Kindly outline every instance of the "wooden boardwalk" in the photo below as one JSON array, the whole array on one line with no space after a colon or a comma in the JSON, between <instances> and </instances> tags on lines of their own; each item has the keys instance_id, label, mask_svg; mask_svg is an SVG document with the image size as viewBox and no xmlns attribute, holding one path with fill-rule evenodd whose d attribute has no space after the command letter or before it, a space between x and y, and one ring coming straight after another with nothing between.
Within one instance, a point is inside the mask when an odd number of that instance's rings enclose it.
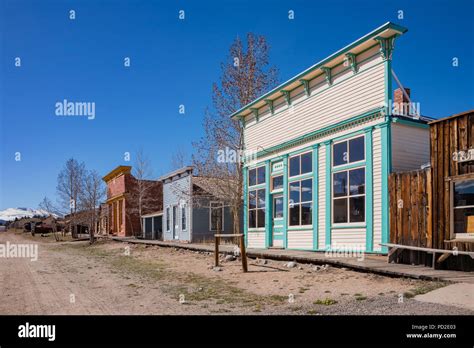
<instances>
[{"instance_id":1,"label":"wooden boardwalk","mask_svg":"<svg viewBox=\"0 0 474 348\"><path fill-rule=\"evenodd\" d=\"M403 277L426 280L474 283L474 272L467 272L444 270L435 270L429 267L387 263L387 256L373 255L364 255L363 259L355 257L350 258L346 257L330 257L321 252L280 249L257 249L251 248L247 250L247 257L254 258L267 259L285 261L295 261L301 263L319 264L317 265L327 264L338 267L343 267L357 271L395 277ZM151 240L145 240L127 237L112 237L113 240L123 242L139 244L154 245L165 247L171 247L197 251L214 252L214 244L198 244ZM233 252L233 246L229 245L220 245L220 253L228 254Z\"/></svg>"}]
</instances>

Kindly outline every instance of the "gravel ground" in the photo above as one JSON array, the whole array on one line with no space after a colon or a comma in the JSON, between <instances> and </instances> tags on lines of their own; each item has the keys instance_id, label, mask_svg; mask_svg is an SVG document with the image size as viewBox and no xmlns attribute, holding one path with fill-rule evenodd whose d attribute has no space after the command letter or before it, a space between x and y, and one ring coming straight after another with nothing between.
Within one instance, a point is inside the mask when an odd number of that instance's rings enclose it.
<instances>
[{"instance_id":1,"label":"gravel ground","mask_svg":"<svg viewBox=\"0 0 474 348\"><path fill-rule=\"evenodd\" d=\"M288 269L286 262L267 260L249 260L249 273L242 273L239 260L221 261L221 267L217 270L213 268L213 255L180 249L128 244L117 242L101 242L89 247L88 242L56 243L50 238L8 232L0 234L0 243L18 243L33 242L39 244L39 260L33 262L28 259L13 258L0 260L0 292L3 298L0 304L0 314L256 314L335 315L354 314L358 315L377 314L459 314L474 315L473 311L451 306L419 302L411 297L447 285L442 283L408 279L392 278L331 267L317 267L297 264Z\"/></svg>"}]
</instances>

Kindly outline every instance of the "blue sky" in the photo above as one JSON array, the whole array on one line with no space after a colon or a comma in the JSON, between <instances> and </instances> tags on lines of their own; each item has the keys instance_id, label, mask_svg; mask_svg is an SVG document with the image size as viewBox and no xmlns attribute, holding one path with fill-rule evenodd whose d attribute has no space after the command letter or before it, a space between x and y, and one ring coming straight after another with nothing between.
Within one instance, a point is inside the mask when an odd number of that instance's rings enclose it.
<instances>
[{"instance_id":1,"label":"blue sky","mask_svg":"<svg viewBox=\"0 0 474 348\"><path fill-rule=\"evenodd\" d=\"M205 108L211 105L211 85L219 79L221 61L225 60L230 45L237 36L244 37L248 31L266 36L271 47L271 62L279 68L280 81L286 80L387 21L392 21L410 30L397 41L392 65L404 85L411 88L413 100L420 102L423 115L442 117L474 108L474 20L474 1L331 1L321 2L299 1L135 1L127 0L105 1L44 1L0 0L0 63L0 209L11 207L36 207L45 195L54 200L57 174L67 159L73 157L85 162L87 167L104 174L123 162L123 152L132 152L141 147L151 160L157 176L168 171L173 153L177 150L189 154L193 151L191 143L203 133L202 118ZM94 120L55 116L55 103L63 100L96 102L96 116ZM124 57L131 57L131 68L123 67ZM178 10L185 10L186 20L178 20ZM455 68L451 65L453 56L459 58L459 66ZM76 10L76 20L69 20L70 9ZM14 67L15 57L21 57L21 68ZM288 10L295 11L295 20L288 20ZM178 113L179 104L185 104L185 115ZM15 152L21 152L21 161L15 161ZM397 19L399 9L403 11L404 19Z\"/></svg>"}]
</instances>

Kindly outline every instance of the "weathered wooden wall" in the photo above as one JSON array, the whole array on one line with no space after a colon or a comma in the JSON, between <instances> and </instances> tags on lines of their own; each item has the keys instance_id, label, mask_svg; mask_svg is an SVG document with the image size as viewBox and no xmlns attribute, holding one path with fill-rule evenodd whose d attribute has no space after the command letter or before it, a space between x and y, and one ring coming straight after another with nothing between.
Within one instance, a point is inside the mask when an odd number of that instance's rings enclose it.
<instances>
[{"instance_id":1,"label":"weathered wooden wall","mask_svg":"<svg viewBox=\"0 0 474 348\"><path fill-rule=\"evenodd\" d=\"M429 168L424 170L396 173L392 173L389 178L390 206L390 243L421 247L426 247L431 248L433 244L432 233L431 204L432 193L431 188L431 171ZM425 264L425 256L421 253L414 251L405 251L399 255L397 262L415 264Z\"/></svg>"},{"instance_id":2,"label":"weathered wooden wall","mask_svg":"<svg viewBox=\"0 0 474 348\"><path fill-rule=\"evenodd\" d=\"M430 144L431 162L433 182L433 207L432 211L433 225L433 248L446 248L444 241L450 239L450 195L449 182L445 179L451 176L474 173L474 162L458 163L452 159L453 152L464 150L474 147L474 112L470 112L462 115L453 117L437 122L430 124Z\"/></svg>"}]
</instances>

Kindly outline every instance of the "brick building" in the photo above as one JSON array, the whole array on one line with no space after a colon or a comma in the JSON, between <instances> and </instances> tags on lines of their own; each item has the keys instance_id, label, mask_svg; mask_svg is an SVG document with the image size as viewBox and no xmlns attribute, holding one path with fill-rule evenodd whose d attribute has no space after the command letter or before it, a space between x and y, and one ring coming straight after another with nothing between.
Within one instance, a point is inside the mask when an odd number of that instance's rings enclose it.
<instances>
[{"instance_id":1,"label":"brick building","mask_svg":"<svg viewBox=\"0 0 474 348\"><path fill-rule=\"evenodd\" d=\"M108 207L108 221L107 226L109 234L121 236L136 236L142 234L140 222L140 212L138 206L140 191L144 192L142 195L142 209L141 214L143 215L162 210L162 182L151 180L142 180L140 186L140 181L131 174L132 166L119 166L103 177L107 187L107 199L106 203ZM140 190L140 187L146 187L146 190Z\"/></svg>"}]
</instances>

